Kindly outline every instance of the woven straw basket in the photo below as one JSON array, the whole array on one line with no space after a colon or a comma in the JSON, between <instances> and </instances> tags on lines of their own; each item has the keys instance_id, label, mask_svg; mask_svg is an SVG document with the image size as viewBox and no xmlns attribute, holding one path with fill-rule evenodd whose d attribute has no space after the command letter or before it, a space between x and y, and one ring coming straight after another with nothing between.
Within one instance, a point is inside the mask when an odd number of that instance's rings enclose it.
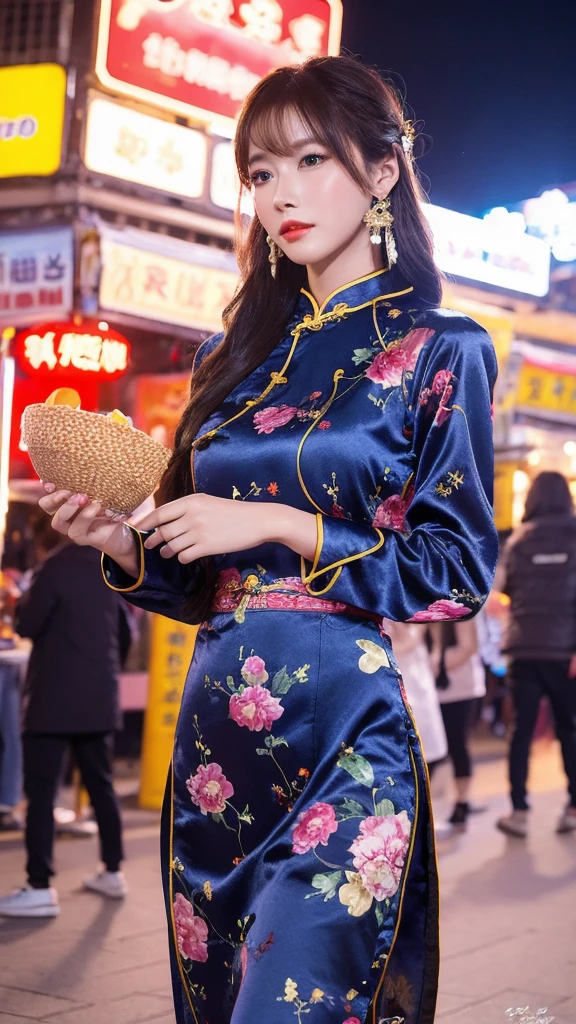
<instances>
[{"instance_id":1,"label":"woven straw basket","mask_svg":"<svg viewBox=\"0 0 576 1024\"><path fill-rule=\"evenodd\" d=\"M93 500L100 500L105 507L126 514L133 512L156 488L172 453L167 448L141 431L111 420L104 415L73 409L65 405L50 406L36 403L25 408L22 419L22 438L27 447L34 469L42 480L54 483L57 488L86 494Z\"/></svg>"}]
</instances>

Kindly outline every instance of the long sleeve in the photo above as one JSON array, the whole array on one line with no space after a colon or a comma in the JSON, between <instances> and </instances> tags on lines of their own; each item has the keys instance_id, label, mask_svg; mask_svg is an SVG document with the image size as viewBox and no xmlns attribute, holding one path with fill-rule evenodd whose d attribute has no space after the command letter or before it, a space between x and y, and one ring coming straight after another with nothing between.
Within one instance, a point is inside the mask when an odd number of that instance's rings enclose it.
<instances>
[{"instance_id":1,"label":"long sleeve","mask_svg":"<svg viewBox=\"0 0 576 1024\"><path fill-rule=\"evenodd\" d=\"M106 555L102 556L102 571L106 584L136 606L181 621L188 621L184 607L194 591L201 586L203 574L199 563L183 565L174 557L167 559L162 558L158 549L149 550L144 548L144 541L148 535L131 527L136 542L139 564L137 580L123 571L119 565ZM205 356L212 352L224 336L220 333L207 338L198 348L194 358L192 375Z\"/></svg>"},{"instance_id":2,"label":"long sleeve","mask_svg":"<svg viewBox=\"0 0 576 1024\"><path fill-rule=\"evenodd\" d=\"M490 590L497 558L497 537L492 513L493 457L491 402L497 367L492 343L483 328L466 317L444 311L437 316L441 327L424 345L416 363L404 428L405 436L412 436L412 475L401 495L395 496L397 512L402 509L402 529L390 528L384 515L376 514L373 527L338 517L318 515L318 546L311 568L302 559L302 578L310 594L322 594L397 621L428 621L463 617L477 612Z\"/></svg>"},{"instance_id":3,"label":"long sleeve","mask_svg":"<svg viewBox=\"0 0 576 1024\"><path fill-rule=\"evenodd\" d=\"M102 556L102 569L105 581L110 588L118 592L131 603L148 611L155 612L180 621L188 621L184 608L186 602L201 582L201 571L198 563L182 564L174 557L167 559L162 558L158 548L150 550L144 548L143 543L149 533L142 533L130 526L136 541L139 563L138 576L136 580L123 571L120 566L106 555Z\"/></svg>"}]
</instances>

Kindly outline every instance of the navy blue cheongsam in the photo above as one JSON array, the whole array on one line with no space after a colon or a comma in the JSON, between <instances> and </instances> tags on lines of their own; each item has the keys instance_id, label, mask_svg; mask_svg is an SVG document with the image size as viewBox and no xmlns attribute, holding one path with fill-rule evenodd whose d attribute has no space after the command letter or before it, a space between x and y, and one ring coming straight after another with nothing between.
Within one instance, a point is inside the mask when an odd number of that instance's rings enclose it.
<instances>
[{"instance_id":1,"label":"navy blue cheongsam","mask_svg":"<svg viewBox=\"0 0 576 1024\"><path fill-rule=\"evenodd\" d=\"M320 306L303 290L284 337L268 358L235 389L199 431L206 441L193 454L194 490L237 501L284 503L317 515L318 543L312 563L277 542L216 558L218 578L212 612L200 629L179 716L164 815L163 861L177 1021L183 1024L379 1024L383 1021L433 1024L438 968L438 886L427 777L420 744L382 618L418 622L468 617L479 610L491 586L498 549L491 507L493 474L491 399L497 366L491 341L480 326L460 313L430 307L392 270L373 273L336 291ZM178 619L199 578L199 569L142 549L137 583L104 558L106 581L138 606ZM203 343L200 359L221 341L221 334Z\"/></svg>"}]
</instances>

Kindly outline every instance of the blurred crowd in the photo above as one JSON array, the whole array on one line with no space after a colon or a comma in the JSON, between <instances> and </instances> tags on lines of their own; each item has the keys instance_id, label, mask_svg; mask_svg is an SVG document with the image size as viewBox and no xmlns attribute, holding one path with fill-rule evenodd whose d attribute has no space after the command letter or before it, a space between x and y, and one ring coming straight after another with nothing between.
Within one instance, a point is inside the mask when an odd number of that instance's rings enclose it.
<instances>
[{"instance_id":1,"label":"blurred crowd","mask_svg":"<svg viewBox=\"0 0 576 1024\"><path fill-rule=\"evenodd\" d=\"M471 815L484 809L473 800L474 736L493 738L502 753L507 742L510 813L494 822L506 834L522 839L529 833L528 775L531 745L536 735L557 734L567 781L567 803L558 809L557 832L576 832L576 518L567 481L558 473L545 472L536 477L529 491L522 523L503 542L493 590L475 618L425 623L386 622L408 698L422 740L431 780L441 762L450 761L453 777L453 805L447 820L436 823L439 836L456 834L468 828ZM24 831L27 881L25 886L0 901L0 913L9 916L55 916L59 911L53 856L55 806L69 757L76 767L89 797L100 839L102 868L85 879L85 887L110 898L123 898L128 888L121 867L123 858L121 817L112 779L114 734L119 721L118 674L128 651L134 627L129 607L103 583L97 551L76 547L53 532L48 521L36 531L36 571L22 574L4 570L0 582L0 831Z\"/></svg>"}]
</instances>

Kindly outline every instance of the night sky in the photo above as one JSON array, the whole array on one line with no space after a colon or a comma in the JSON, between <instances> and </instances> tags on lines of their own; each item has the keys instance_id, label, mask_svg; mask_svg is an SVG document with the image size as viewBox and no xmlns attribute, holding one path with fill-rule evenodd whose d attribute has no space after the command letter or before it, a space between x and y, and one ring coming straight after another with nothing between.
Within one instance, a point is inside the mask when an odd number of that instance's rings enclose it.
<instances>
[{"instance_id":1,"label":"night sky","mask_svg":"<svg viewBox=\"0 0 576 1024\"><path fill-rule=\"evenodd\" d=\"M499 4L463 1L459 5L401 0L344 0L343 48L361 56L365 62L400 76L405 81L407 101L417 119L425 121L425 133L433 138L430 150L418 163L429 183L429 196L434 203L478 216L494 205L509 205L539 194L545 187L576 181L576 5L572 0L523 3L504 0Z\"/></svg>"}]
</instances>

